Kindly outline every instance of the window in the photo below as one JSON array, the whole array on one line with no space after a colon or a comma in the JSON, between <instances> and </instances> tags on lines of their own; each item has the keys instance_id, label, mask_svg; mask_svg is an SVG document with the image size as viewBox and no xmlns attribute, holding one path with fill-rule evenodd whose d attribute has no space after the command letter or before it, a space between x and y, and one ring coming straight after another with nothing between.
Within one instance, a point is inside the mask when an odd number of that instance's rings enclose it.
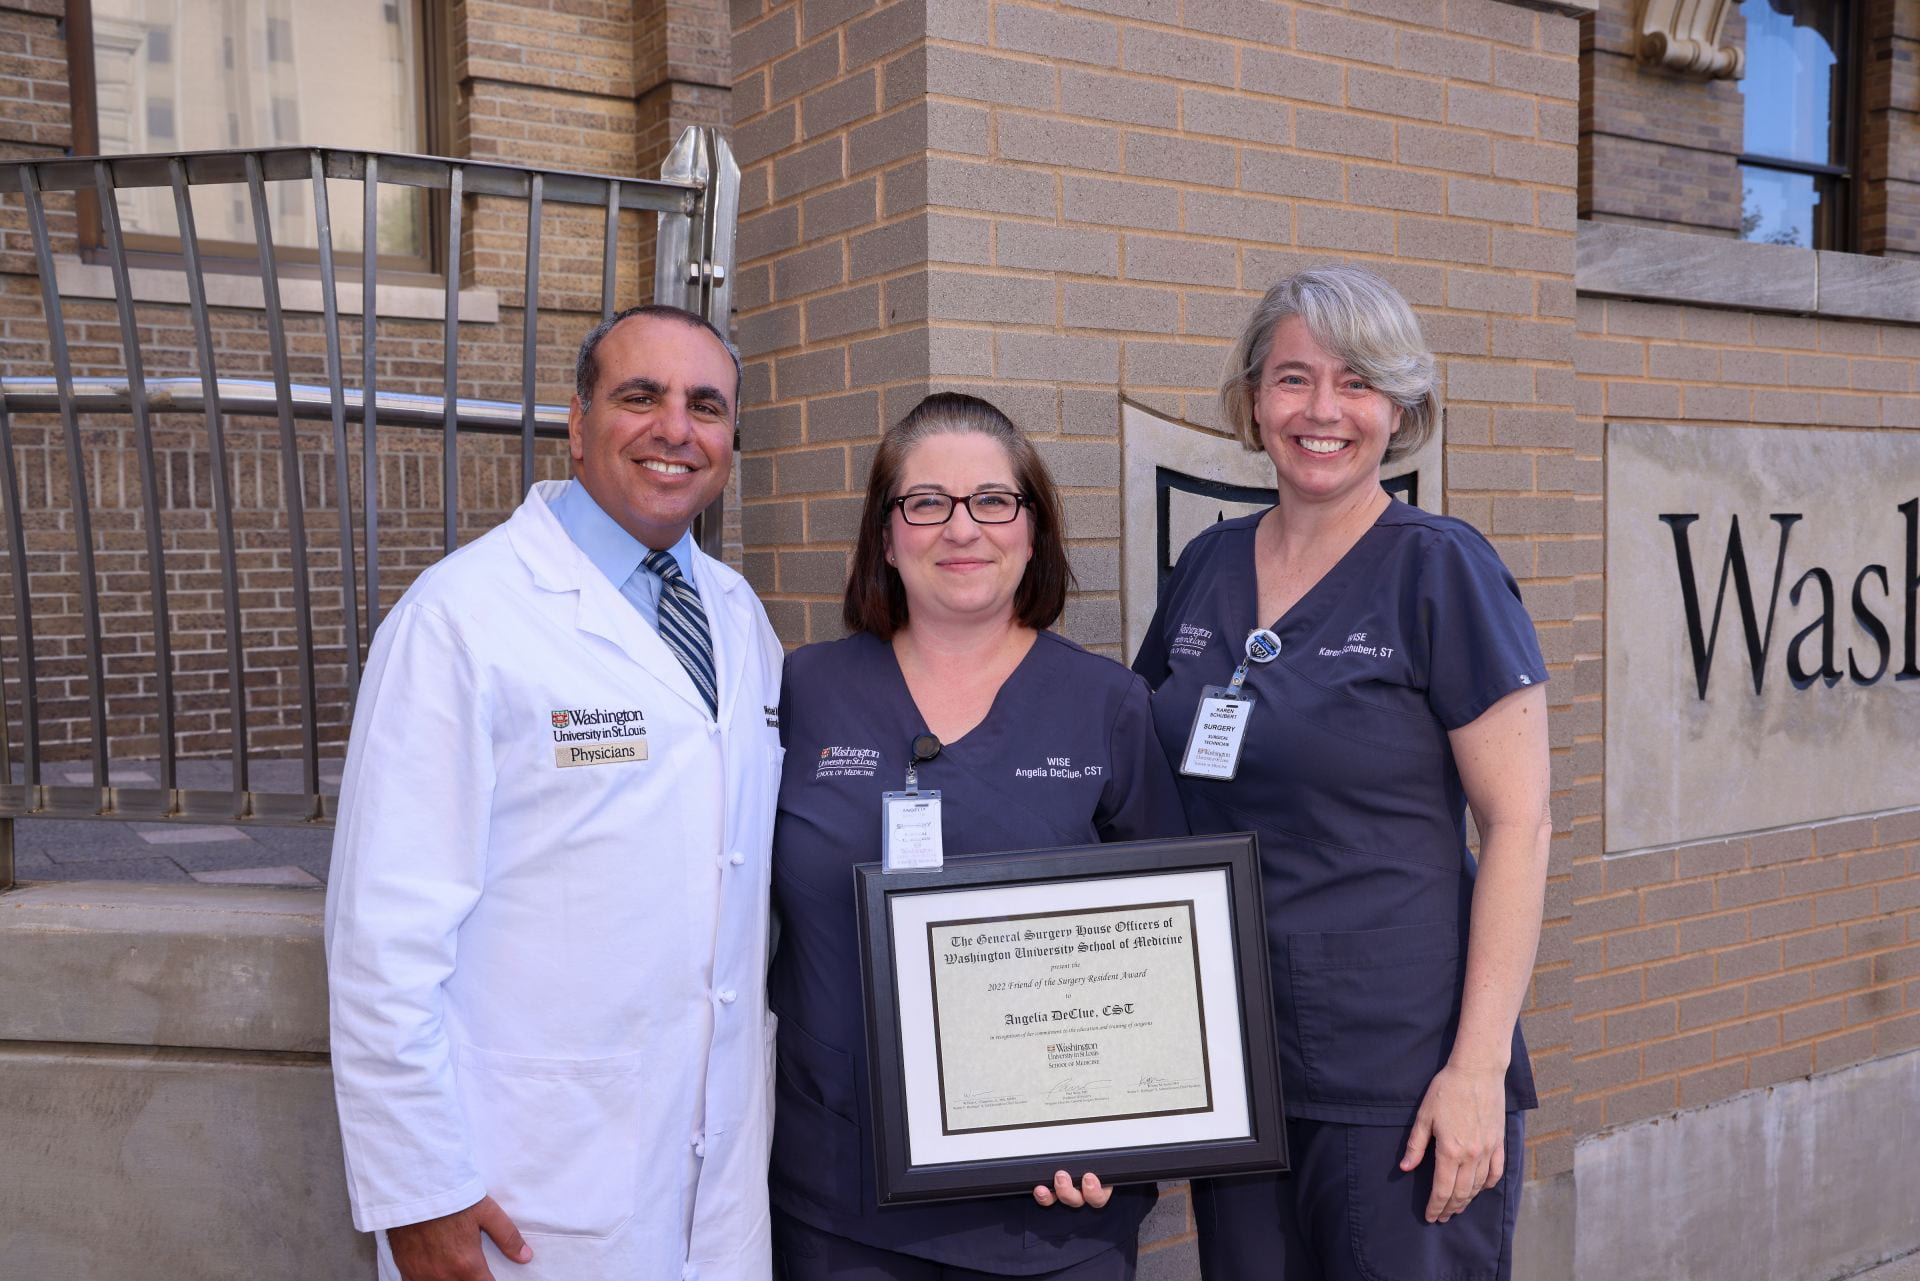
<instances>
[{"instance_id":1,"label":"window","mask_svg":"<svg viewBox=\"0 0 1920 1281\"><path fill-rule=\"evenodd\" d=\"M1851 191L1855 105L1851 96L1850 37L1847 0L1742 0L1738 10L1745 24L1744 141L1740 164L1742 199L1741 235L1746 240L1823 249L1852 249Z\"/></svg>"},{"instance_id":2,"label":"window","mask_svg":"<svg viewBox=\"0 0 1920 1281\"><path fill-rule=\"evenodd\" d=\"M68 0L69 50L76 96L76 154L121 154L316 145L404 152L431 152L438 99L430 89L440 41L433 29L432 0L252 0L240 5L227 0ZM381 259L403 270L431 270L435 219L423 192L383 187L378 219ZM250 206L234 189L195 188L192 194L196 227L206 254L244 268L253 260ZM130 252L177 252L178 230L170 191L146 188L117 194L121 224ZM318 244L308 183L271 183L268 195L276 246L291 260L312 259ZM358 182L330 183L330 212L336 253L356 256L362 248L361 191ZM82 235L88 248L101 244L97 210L84 209Z\"/></svg>"}]
</instances>

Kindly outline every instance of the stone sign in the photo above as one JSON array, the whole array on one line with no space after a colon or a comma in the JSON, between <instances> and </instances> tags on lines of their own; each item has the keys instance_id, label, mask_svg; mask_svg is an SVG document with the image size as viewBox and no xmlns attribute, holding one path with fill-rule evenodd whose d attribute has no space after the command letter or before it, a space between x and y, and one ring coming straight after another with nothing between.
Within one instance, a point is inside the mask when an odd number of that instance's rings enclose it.
<instances>
[{"instance_id":1,"label":"stone sign","mask_svg":"<svg viewBox=\"0 0 1920 1281\"><path fill-rule=\"evenodd\" d=\"M1920 805L1920 655L1915 652L1920 580L1920 431L1839 431L1614 424L1607 432L1607 573L1606 848L1615 853Z\"/></svg>"}]
</instances>

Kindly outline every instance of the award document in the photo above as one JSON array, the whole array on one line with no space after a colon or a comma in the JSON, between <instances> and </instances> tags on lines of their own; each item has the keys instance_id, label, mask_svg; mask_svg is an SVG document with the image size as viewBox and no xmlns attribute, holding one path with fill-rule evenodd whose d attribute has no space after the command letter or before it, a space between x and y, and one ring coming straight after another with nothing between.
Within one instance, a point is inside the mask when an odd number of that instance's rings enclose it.
<instances>
[{"instance_id":1,"label":"award document","mask_svg":"<svg viewBox=\"0 0 1920 1281\"><path fill-rule=\"evenodd\" d=\"M934 1017L945 1133L1057 1124L1106 1118L1206 1111L1212 1104L1192 900L1007 919L932 922L928 927L934 979ZM1115 1078L1115 1066L1124 1064L1128 1077Z\"/></svg>"},{"instance_id":2,"label":"award document","mask_svg":"<svg viewBox=\"0 0 1920 1281\"><path fill-rule=\"evenodd\" d=\"M889 874L872 865L858 869L880 1196L882 1203L985 1195L1031 1187L1061 1168L1098 1173L1107 1183L1285 1167L1284 1136L1274 1058L1265 935L1254 837L1243 835L1117 844L958 859L937 873Z\"/></svg>"}]
</instances>

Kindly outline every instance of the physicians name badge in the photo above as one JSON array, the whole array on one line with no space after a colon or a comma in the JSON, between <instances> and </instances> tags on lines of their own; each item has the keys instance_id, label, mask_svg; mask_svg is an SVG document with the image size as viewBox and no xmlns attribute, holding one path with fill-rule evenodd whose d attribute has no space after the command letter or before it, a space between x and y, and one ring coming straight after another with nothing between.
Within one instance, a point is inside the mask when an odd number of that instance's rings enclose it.
<instances>
[{"instance_id":1,"label":"physicians name badge","mask_svg":"<svg viewBox=\"0 0 1920 1281\"><path fill-rule=\"evenodd\" d=\"M943 864L941 794L937 789L882 793L882 838L883 870L887 872L939 870Z\"/></svg>"},{"instance_id":2,"label":"physicians name badge","mask_svg":"<svg viewBox=\"0 0 1920 1281\"><path fill-rule=\"evenodd\" d=\"M1268 628L1250 630L1244 645L1244 658L1237 667L1228 686L1204 686L1179 771L1186 776L1231 781L1236 775L1246 729L1256 702L1242 692L1251 664L1273 662L1284 648L1279 637Z\"/></svg>"},{"instance_id":3,"label":"physicians name badge","mask_svg":"<svg viewBox=\"0 0 1920 1281\"><path fill-rule=\"evenodd\" d=\"M645 761L648 754L648 741L643 736L623 739L603 740L563 744L555 748L556 766L566 768Z\"/></svg>"}]
</instances>

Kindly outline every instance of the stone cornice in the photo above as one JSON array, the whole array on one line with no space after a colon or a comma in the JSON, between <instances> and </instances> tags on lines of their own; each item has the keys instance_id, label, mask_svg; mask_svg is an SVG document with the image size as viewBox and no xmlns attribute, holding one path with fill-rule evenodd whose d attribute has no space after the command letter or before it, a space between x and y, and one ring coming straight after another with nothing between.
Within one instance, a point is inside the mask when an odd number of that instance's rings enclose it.
<instances>
[{"instance_id":1,"label":"stone cornice","mask_svg":"<svg viewBox=\"0 0 1920 1281\"><path fill-rule=\"evenodd\" d=\"M1920 324L1920 262L1758 243L1623 224L1583 222L1578 227L1575 285L1581 294L1913 324Z\"/></svg>"}]
</instances>

